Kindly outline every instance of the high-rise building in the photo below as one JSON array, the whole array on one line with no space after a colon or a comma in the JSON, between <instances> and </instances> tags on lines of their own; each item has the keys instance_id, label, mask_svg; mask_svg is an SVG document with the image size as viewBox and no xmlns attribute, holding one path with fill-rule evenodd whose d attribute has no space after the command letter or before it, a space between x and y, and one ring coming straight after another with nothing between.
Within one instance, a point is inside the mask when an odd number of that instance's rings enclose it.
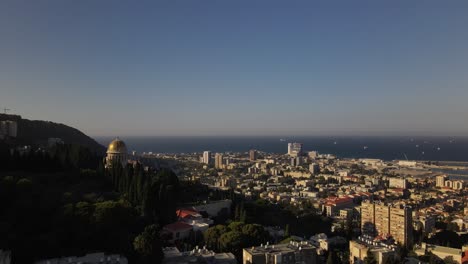
<instances>
[{"instance_id":1,"label":"high-rise building","mask_svg":"<svg viewBox=\"0 0 468 264\"><path fill-rule=\"evenodd\" d=\"M223 155L220 153L216 153L215 156L215 168L220 169L224 168L223 167Z\"/></svg>"},{"instance_id":2,"label":"high-rise building","mask_svg":"<svg viewBox=\"0 0 468 264\"><path fill-rule=\"evenodd\" d=\"M447 176L445 175L438 175L440 176L436 176L436 187L445 187L445 183Z\"/></svg>"},{"instance_id":3,"label":"high-rise building","mask_svg":"<svg viewBox=\"0 0 468 264\"><path fill-rule=\"evenodd\" d=\"M399 205L389 205L382 203L376 203L365 201L361 205L361 228L363 234L386 237L391 236L398 242L405 246L412 245L412 211L410 207Z\"/></svg>"},{"instance_id":4,"label":"high-rise building","mask_svg":"<svg viewBox=\"0 0 468 264\"><path fill-rule=\"evenodd\" d=\"M291 166L300 166L302 164L302 160L301 157L292 157L291 160Z\"/></svg>"},{"instance_id":5,"label":"high-rise building","mask_svg":"<svg viewBox=\"0 0 468 264\"><path fill-rule=\"evenodd\" d=\"M250 150L249 153L249 157L250 161L255 161L257 158L257 151L255 150Z\"/></svg>"},{"instance_id":6,"label":"high-rise building","mask_svg":"<svg viewBox=\"0 0 468 264\"><path fill-rule=\"evenodd\" d=\"M288 143L288 154L292 156L300 156L302 153L302 143Z\"/></svg>"},{"instance_id":7,"label":"high-rise building","mask_svg":"<svg viewBox=\"0 0 468 264\"><path fill-rule=\"evenodd\" d=\"M212 162L211 155L211 151L204 151L203 154L203 163L207 164L211 164Z\"/></svg>"},{"instance_id":8,"label":"high-rise building","mask_svg":"<svg viewBox=\"0 0 468 264\"><path fill-rule=\"evenodd\" d=\"M413 237L412 210L410 207L402 206L391 206L390 209L390 233L395 240L403 245L408 246L413 244Z\"/></svg>"},{"instance_id":9,"label":"high-rise building","mask_svg":"<svg viewBox=\"0 0 468 264\"><path fill-rule=\"evenodd\" d=\"M309 165L309 169L310 173L315 174L317 174L319 171L319 165L315 163L313 163Z\"/></svg>"}]
</instances>

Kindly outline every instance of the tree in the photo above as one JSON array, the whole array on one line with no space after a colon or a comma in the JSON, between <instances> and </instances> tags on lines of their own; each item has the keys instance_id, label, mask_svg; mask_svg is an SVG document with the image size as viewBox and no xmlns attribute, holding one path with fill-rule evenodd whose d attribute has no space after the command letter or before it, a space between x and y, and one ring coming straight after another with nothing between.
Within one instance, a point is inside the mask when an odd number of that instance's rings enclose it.
<instances>
[{"instance_id":1,"label":"tree","mask_svg":"<svg viewBox=\"0 0 468 264\"><path fill-rule=\"evenodd\" d=\"M228 227L230 231L234 231L241 232L243 227L244 227L244 223L242 222L231 222L228 226Z\"/></svg>"},{"instance_id":2,"label":"tree","mask_svg":"<svg viewBox=\"0 0 468 264\"><path fill-rule=\"evenodd\" d=\"M443 260L444 264L458 264L458 262L454 260L452 256L448 256L447 258L446 256Z\"/></svg>"},{"instance_id":3,"label":"tree","mask_svg":"<svg viewBox=\"0 0 468 264\"><path fill-rule=\"evenodd\" d=\"M334 250L330 250L328 255L326 264L336 264L340 262L338 257L337 256L335 251Z\"/></svg>"},{"instance_id":4,"label":"tree","mask_svg":"<svg viewBox=\"0 0 468 264\"><path fill-rule=\"evenodd\" d=\"M220 239L219 237L220 249L223 251L228 251L233 252L236 256L240 256L243 246L244 248L245 237L241 232L235 231L231 231L221 235Z\"/></svg>"},{"instance_id":5,"label":"tree","mask_svg":"<svg viewBox=\"0 0 468 264\"><path fill-rule=\"evenodd\" d=\"M246 246L251 246L258 245L262 243L267 243L270 238L269 234L261 225L257 224L247 224L242 227L241 231L244 236L245 236L246 240Z\"/></svg>"},{"instance_id":6,"label":"tree","mask_svg":"<svg viewBox=\"0 0 468 264\"><path fill-rule=\"evenodd\" d=\"M133 244L135 251L139 254L141 258L143 263L159 263L162 261L163 257L162 247L162 243L159 236L159 229L155 224L145 227L144 231L135 238Z\"/></svg>"},{"instance_id":7,"label":"tree","mask_svg":"<svg viewBox=\"0 0 468 264\"><path fill-rule=\"evenodd\" d=\"M286 238L290 236L289 225L288 223L285 227L284 236L285 238L286 236Z\"/></svg>"},{"instance_id":8,"label":"tree","mask_svg":"<svg viewBox=\"0 0 468 264\"><path fill-rule=\"evenodd\" d=\"M437 256L431 252L429 254L429 264L442 264L444 263L442 259L441 259Z\"/></svg>"},{"instance_id":9,"label":"tree","mask_svg":"<svg viewBox=\"0 0 468 264\"><path fill-rule=\"evenodd\" d=\"M404 261L408 254L408 249L399 243L398 244L396 248L395 256L396 260L400 262L404 262Z\"/></svg>"},{"instance_id":10,"label":"tree","mask_svg":"<svg viewBox=\"0 0 468 264\"><path fill-rule=\"evenodd\" d=\"M237 221L240 219L240 208L238 204L235 206L235 209L234 220Z\"/></svg>"},{"instance_id":11,"label":"tree","mask_svg":"<svg viewBox=\"0 0 468 264\"><path fill-rule=\"evenodd\" d=\"M364 263L367 264L376 264L378 263L376 259L375 258L374 254L369 250L367 251L367 255L364 259Z\"/></svg>"},{"instance_id":12,"label":"tree","mask_svg":"<svg viewBox=\"0 0 468 264\"><path fill-rule=\"evenodd\" d=\"M219 250L219 238L220 238L222 234L227 233L228 231L227 227L223 225L216 225L216 226L208 228L203 234L204 240L208 248L215 250Z\"/></svg>"}]
</instances>

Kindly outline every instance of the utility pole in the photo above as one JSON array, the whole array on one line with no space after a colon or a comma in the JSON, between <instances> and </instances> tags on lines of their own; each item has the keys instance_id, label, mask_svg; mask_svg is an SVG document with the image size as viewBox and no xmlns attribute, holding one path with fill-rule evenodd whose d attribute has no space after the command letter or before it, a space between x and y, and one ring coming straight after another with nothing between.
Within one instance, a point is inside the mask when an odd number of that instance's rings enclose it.
<instances>
[{"instance_id":1,"label":"utility pole","mask_svg":"<svg viewBox=\"0 0 468 264\"><path fill-rule=\"evenodd\" d=\"M12 109L4 108L3 107L4 114L8 114L6 113Z\"/></svg>"}]
</instances>

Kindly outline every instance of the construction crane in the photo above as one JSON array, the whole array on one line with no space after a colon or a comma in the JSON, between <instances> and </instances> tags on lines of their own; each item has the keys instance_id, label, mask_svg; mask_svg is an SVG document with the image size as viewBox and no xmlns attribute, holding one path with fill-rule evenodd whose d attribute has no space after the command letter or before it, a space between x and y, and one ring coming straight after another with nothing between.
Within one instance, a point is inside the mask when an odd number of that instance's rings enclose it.
<instances>
[{"instance_id":1,"label":"construction crane","mask_svg":"<svg viewBox=\"0 0 468 264\"><path fill-rule=\"evenodd\" d=\"M406 153L403 153L407 161L408 161L408 157L407 157Z\"/></svg>"}]
</instances>

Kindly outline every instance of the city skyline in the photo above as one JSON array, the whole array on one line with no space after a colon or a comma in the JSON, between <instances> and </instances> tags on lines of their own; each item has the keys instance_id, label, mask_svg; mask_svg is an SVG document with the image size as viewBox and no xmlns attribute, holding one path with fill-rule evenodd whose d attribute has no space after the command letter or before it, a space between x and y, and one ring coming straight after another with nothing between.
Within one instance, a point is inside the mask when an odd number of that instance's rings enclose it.
<instances>
[{"instance_id":1,"label":"city skyline","mask_svg":"<svg viewBox=\"0 0 468 264\"><path fill-rule=\"evenodd\" d=\"M466 30L468 3L460 1L394 1L390 3L377 3L366 1L325 3L265 1L249 1L223 2L213 1L161 2L145 1L140 3L107 1L5 1L0 4L0 57L0 108L8 108L27 119L48 120L73 126L92 136L264 136L353 135L468 136L468 88L468 34Z\"/></svg>"}]
</instances>

